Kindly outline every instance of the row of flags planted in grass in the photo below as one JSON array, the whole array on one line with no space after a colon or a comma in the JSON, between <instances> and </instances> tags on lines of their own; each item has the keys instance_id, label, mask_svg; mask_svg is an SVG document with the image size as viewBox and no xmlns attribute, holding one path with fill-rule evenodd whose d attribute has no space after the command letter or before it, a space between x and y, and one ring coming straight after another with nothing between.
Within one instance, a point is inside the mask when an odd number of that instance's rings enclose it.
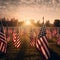
<instances>
[{"instance_id":1,"label":"row of flags planted in grass","mask_svg":"<svg viewBox=\"0 0 60 60\"><path fill-rule=\"evenodd\" d=\"M33 36L30 37L31 41L31 43L30 41L31 46L35 46L37 48L44 58L44 60L48 60L50 58L50 54L49 50L48 46L49 48L47 39L46 35L46 31L45 26L43 21L43 26L42 26L38 35L37 38L34 39ZM35 40L35 44L34 42Z\"/></svg>"},{"instance_id":2,"label":"row of flags planted in grass","mask_svg":"<svg viewBox=\"0 0 60 60\"><path fill-rule=\"evenodd\" d=\"M50 27L46 27L46 36L49 40L53 40L51 39L56 38L56 42L60 36L59 37L60 33L60 31L59 33L60 29L58 26L58 28L54 27L50 28L52 27L48 28ZM20 28L19 26L19 30L18 28L20 36L23 36L27 34L28 36L28 34L33 36L34 38L36 36L37 37L40 31L40 28L34 28L34 26L31 30L30 28L30 31L26 31L29 29ZM4 32L7 36L7 41L10 41L11 40L12 32L16 32L17 28L16 30L16 27L8 27L8 30L7 27L4 27Z\"/></svg>"},{"instance_id":3,"label":"row of flags planted in grass","mask_svg":"<svg viewBox=\"0 0 60 60\"><path fill-rule=\"evenodd\" d=\"M44 23L43 24L43 25L40 30L40 31L35 33L34 35L34 33L31 29L30 33L30 37L29 35L30 39L30 45L37 48L41 53L45 59L46 60L48 60L50 56L49 47L48 49L49 45L48 47L48 40L47 42L48 38L47 40L46 29ZM21 38L20 40L21 36L21 33L19 32L18 23L16 29L16 30L13 28L11 28L13 29L8 32L8 25L5 32L5 35L4 32L3 25L1 21L0 30L0 52L2 53L6 53L7 45L7 41L9 41L9 38L7 38L11 36L7 33L10 33L11 31L12 36L11 34L13 45L17 48L19 48L21 45ZM56 33L56 32L55 30L53 35L57 34ZM24 33L23 31L22 35L23 37L23 33ZM37 34L36 35L36 33L37 33Z\"/></svg>"}]
</instances>

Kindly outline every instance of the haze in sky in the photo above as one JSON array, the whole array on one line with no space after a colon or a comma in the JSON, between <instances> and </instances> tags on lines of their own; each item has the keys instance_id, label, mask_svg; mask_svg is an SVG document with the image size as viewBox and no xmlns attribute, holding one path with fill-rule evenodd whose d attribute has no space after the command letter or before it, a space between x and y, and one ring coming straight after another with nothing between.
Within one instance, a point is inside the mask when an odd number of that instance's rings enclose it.
<instances>
[{"instance_id":1,"label":"haze in sky","mask_svg":"<svg viewBox=\"0 0 60 60\"><path fill-rule=\"evenodd\" d=\"M36 22L36 20L40 20L42 23L42 17L44 16L45 17L45 21L48 20L50 20L51 23L53 23L55 19L60 19L60 0L0 0L0 16L1 18L4 17L10 18L9 19L14 17L18 19L19 20L29 20L34 19Z\"/></svg>"}]
</instances>

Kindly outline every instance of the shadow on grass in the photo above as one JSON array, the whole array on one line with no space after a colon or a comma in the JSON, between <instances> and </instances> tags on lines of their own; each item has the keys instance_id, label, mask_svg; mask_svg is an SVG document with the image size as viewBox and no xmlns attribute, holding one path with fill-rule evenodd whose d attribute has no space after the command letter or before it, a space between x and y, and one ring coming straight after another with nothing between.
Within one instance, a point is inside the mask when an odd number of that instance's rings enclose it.
<instances>
[{"instance_id":1,"label":"shadow on grass","mask_svg":"<svg viewBox=\"0 0 60 60\"><path fill-rule=\"evenodd\" d=\"M24 40L21 46L20 50L17 55L16 58L16 60L24 60L25 56L25 52L27 47L27 45L25 41Z\"/></svg>"},{"instance_id":2,"label":"shadow on grass","mask_svg":"<svg viewBox=\"0 0 60 60\"><path fill-rule=\"evenodd\" d=\"M60 60L60 55L59 55L55 52L50 49L50 52L51 56L49 60Z\"/></svg>"},{"instance_id":3,"label":"shadow on grass","mask_svg":"<svg viewBox=\"0 0 60 60\"><path fill-rule=\"evenodd\" d=\"M1 52L0 53L0 58L4 58L6 54Z\"/></svg>"}]
</instances>

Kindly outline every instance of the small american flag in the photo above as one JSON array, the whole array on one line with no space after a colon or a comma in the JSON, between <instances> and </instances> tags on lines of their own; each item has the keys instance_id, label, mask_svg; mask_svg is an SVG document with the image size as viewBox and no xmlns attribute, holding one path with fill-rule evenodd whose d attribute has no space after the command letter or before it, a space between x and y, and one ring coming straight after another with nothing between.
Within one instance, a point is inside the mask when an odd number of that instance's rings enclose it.
<instances>
[{"instance_id":1,"label":"small american flag","mask_svg":"<svg viewBox=\"0 0 60 60\"><path fill-rule=\"evenodd\" d=\"M38 36L38 39L36 41L36 47L42 54L45 59L46 60L48 60L50 56L50 53L48 49L48 44L46 36L45 28L44 24L41 28L41 30Z\"/></svg>"},{"instance_id":2,"label":"small american flag","mask_svg":"<svg viewBox=\"0 0 60 60\"><path fill-rule=\"evenodd\" d=\"M55 27L52 32L52 37L56 36L57 34L57 29Z\"/></svg>"},{"instance_id":3,"label":"small american flag","mask_svg":"<svg viewBox=\"0 0 60 60\"><path fill-rule=\"evenodd\" d=\"M32 30L30 32L30 44L33 48L35 46L36 36L35 32Z\"/></svg>"},{"instance_id":4,"label":"small american flag","mask_svg":"<svg viewBox=\"0 0 60 60\"><path fill-rule=\"evenodd\" d=\"M1 20L0 25L1 23L0 28L0 52L2 53L6 53L7 44L6 39L6 37L3 30L3 25Z\"/></svg>"},{"instance_id":5,"label":"small american flag","mask_svg":"<svg viewBox=\"0 0 60 60\"><path fill-rule=\"evenodd\" d=\"M13 45L17 48L19 48L21 44L20 36L19 33L18 26L17 29L14 33L13 31Z\"/></svg>"},{"instance_id":6,"label":"small american flag","mask_svg":"<svg viewBox=\"0 0 60 60\"><path fill-rule=\"evenodd\" d=\"M10 35L8 29L9 31L9 29L7 24L6 31L6 39L8 43L10 40Z\"/></svg>"}]
</instances>

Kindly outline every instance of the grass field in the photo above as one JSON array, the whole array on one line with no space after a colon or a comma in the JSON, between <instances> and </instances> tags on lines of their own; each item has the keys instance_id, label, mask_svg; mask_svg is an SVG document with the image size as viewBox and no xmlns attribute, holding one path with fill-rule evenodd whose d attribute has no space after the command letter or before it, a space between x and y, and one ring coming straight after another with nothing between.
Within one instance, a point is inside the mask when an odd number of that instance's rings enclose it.
<instances>
[{"instance_id":1,"label":"grass field","mask_svg":"<svg viewBox=\"0 0 60 60\"><path fill-rule=\"evenodd\" d=\"M12 40L9 42L8 43L7 48L7 52L5 56L2 57L4 58L0 58L0 60L43 60L42 56L41 55L38 50L34 47L30 46L30 40L28 36L24 35L25 36L21 37L21 42L22 40L20 48L18 48L18 49L14 47ZM58 51L60 51L60 47L55 44L57 43L50 41L49 42L49 48L54 52L56 52L57 56L60 56L60 52ZM54 59L56 57L55 55ZM53 53L52 55L54 55Z\"/></svg>"},{"instance_id":2,"label":"grass field","mask_svg":"<svg viewBox=\"0 0 60 60\"><path fill-rule=\"evenodd\" d=\"M16 48L13 44L12 37L13 39L12 34L11 32L10 36L10 40L7 45L7 51L6 55L1 58L0 59L1 60L44 60L41 54L36 48L37 47L32 47L30 44L30 35L29 31L24 31L24 34L20 33L23 35L20 36L21 42L21 46L18 48ZM60 46L59 46L55 43L57 42L56 38L51 38L53 39L48 40L49 46L52 56L53 57L49 60L57 60L58 57L59 59L60 60L59 56L60 58ZM38 30L37 32L39 33ZM28 32L27 34L25 33ZM34 30L33 31L34 33Z\"/></svg>"}]
</instances>

